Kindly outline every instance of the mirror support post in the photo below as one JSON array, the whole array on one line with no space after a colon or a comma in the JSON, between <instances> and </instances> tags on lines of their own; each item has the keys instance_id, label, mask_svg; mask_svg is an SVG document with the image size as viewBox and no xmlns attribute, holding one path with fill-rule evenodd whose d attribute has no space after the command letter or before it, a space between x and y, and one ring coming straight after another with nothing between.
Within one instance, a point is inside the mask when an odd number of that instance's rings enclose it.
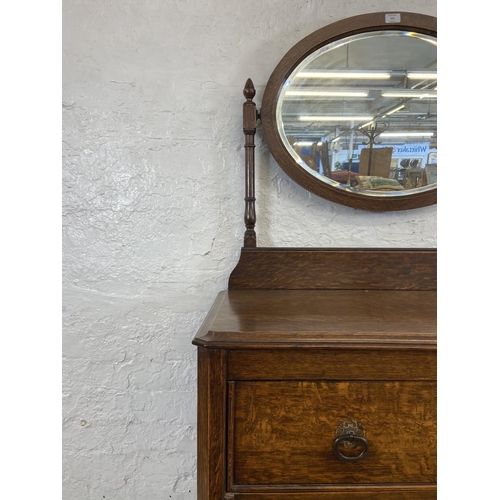
<instances>
[{"instance_id":1,"label":"mirror support post","mask_svg":"<svg viewBox=\"0 0 500 500\"><path fill-rule=\"evenodd\" d=\"M247 79L243 93L247 101L243 105L243 129L245 136L245 210L244 220L246 227L244 238L244 247L257 247L256 234L254 229L256 222L255 197L255 145L254 141L257 125L257 120L258 114L256 105L253 101L256 92L251 78Z\"/></svg>"}]
</instances>

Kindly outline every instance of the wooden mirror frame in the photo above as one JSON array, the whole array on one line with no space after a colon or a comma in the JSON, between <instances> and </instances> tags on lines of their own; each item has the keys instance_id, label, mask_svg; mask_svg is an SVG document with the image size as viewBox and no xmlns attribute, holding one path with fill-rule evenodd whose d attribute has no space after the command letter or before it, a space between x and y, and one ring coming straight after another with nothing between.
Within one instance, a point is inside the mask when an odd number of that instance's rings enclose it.
<instances>
[{"instance_id":1,"label":"wooden mirror frame","mask_svg":"<svg viewBox=\"0 0 500 500\"><path fill-rule=\"evenodd\" d=\"M262 101L261 118L265 139L273 156L281 168L296 182L309 191L328 200L355 208L373 211L393 211L413 209L437 203L437 187L426 191L401 196L373 197L343 190L320 180L297 163L285 146L280 136L276 116L277 102L284 83L297 66L307 57L322 47L334 41L357 34L383 30L412 31L437 38L437 20L434 16L405 12L384 12L364 14L352 17L330 24L314 32L296 44L282 59L273 72L267 84ZM389 15L400 15L400 23L385 22Z\"/></svg>"}]
</instances>

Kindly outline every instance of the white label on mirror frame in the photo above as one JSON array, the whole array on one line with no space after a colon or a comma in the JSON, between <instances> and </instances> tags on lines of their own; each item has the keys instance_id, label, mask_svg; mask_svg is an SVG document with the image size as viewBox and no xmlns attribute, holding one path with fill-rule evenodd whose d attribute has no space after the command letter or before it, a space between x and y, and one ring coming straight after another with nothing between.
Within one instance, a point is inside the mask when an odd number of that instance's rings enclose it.
<instances>
[{"instance_id":1,"label":"white label on mirror frame","mask_svg":"<svg viewBox=\"0 0 500 500\"><path fill-rule=\"evenodd\" d=\"M385 22L388 23L400 23L401 21L401 14L397 13L392 13L394 14L386 14L385 17Z\"/></svg>"}]
</instances>

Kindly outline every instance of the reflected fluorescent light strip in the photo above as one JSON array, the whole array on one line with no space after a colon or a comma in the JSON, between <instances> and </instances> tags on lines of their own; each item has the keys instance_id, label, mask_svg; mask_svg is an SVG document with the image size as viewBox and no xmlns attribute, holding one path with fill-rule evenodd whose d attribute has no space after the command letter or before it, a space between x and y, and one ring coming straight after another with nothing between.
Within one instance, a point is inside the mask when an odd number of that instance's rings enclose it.
<instances>
[{"instance_id":1,"label":"reflected fluorescent light strip","mask_svg":"<svg viewBox=\"0 0 500 500\"><path fill-rule=\"evenodd\" d=\"M409 79L425 79L429 80L433 79L437 79L437 72L408 72L407 77Z\"/></svg>"},{"instance_id":2,"label":"reflected fluorescent light strip","mask_svg":"<svg viewBox=\"0 0 500 500\"><path fill-rule=\"evenodd\" d=\"M316 142L314 141L300 141L293 143L292 147L293 146L310 146L314 144ZM318 142L316 143L318 146L322 144L321 142Z\"/></svg>"},{"instance_id":3,"label":"reflected fluorescent light strip","mask_svg":"<svg viewBox=\"0 0 500 500\"><path fill-rule=\"evenodd\" d=\"M287 91L285 96L300 96L323 97L367 97L369 92L360 92L338 91Z\"/></svg>"},{"instance_id":4,"label":"reflected fluorescent light strip","mask_svg":"<svg viewBox=\"0 0 500 500\"><path fill-rule=\"evenodd\" d=\"M389 91L381 93L382 97L388 97L411 98L424 98L424 97L436 99L437 97L437 92L433 90L428 91L410 90L403 90L399 91Z\"/></svg>"},{"instance_id":5,"label":"reflected fluorescent light strip","mask_svg":"<svg viewBox=\"0 0 500 500\"><path fill-rule=\"evenodd\" d=\"M384 116L388 116L404 108L406 106L403 104L386 113Z\"/></svg>"},{"instance_id":6,"label":"reflected fluorescent light strip","mask_svg":"<svg viewBox=\"0 0 500 500\"><path fill-rule=\"evenodd\" d=\"M330 122L347 121L362 121L373 120L373 116L300 116L298 121L326 121Z\"/></svg>"},{"instance_id":7,"label":"reflected fluorescent light strip","mask_svg":"<svg viewBox=\"0 0 500 500\"><path fill-rule=\"evenodd\" d=\"M310 78L333 79L343 78L356 79L391 79L391 74L387 72L361 72L345 71L337 72L333 71L313 72L307 72L301 72L296 75L296 77L301 78Z\"/></svg>"},{"instance_id":8,"label":"reflected fluorescent light strip","mask_svg":"<svg viewBox=\"0 0 500 500\"><path fill-rule=\"evenodd\" d=\"M369 122L359 126L359 128L363 128L368 126L374 123L374 120L370 121Z\"/></svg>"},{"instance_id":9,"label":"reflected fluorescent light strip","mask_svg":"<svg viewBox=\"0 0 500 500\"><path fill-rule=\"evenodd\" d=\"M397 132L399 133L393 132L385 132L380 134L381 137L430 137L434 135L434 132Z\"/></svg>"}]
</instances>

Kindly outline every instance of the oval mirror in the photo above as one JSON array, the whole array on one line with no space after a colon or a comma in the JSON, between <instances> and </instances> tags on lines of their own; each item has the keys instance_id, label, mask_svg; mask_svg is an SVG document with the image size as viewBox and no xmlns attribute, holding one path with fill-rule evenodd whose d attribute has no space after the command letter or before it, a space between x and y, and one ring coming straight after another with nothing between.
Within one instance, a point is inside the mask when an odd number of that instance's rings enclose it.
<instances>
[{"instance_id":1,"label":"oval mirror","mask_svg":"<svg viewBox=\"0 0 500 500\"><path fill-rule=\"evenodd\" d=\"M312 34L293 47L275 69L266 87L262 105L262 123L267 143L278 164L297 182L310 191L327 199L353 207L371 210L402 210L435 204L437 196L437 43L436 18L413 13L373 13L352 18L332 24Z\"/></svg>"}]
</instances>

